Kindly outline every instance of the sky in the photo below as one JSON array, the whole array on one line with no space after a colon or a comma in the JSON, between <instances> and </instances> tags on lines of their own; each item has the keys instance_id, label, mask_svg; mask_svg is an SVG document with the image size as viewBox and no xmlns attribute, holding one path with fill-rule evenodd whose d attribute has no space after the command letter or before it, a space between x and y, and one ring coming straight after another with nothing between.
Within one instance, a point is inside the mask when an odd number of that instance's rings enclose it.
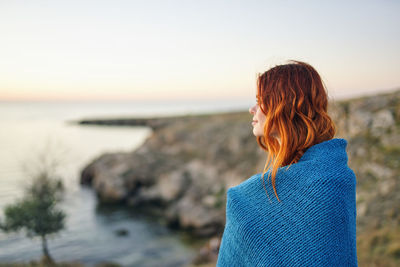
<instances>
[{"instance_id":1,"label":"sky","mask_svg":"<svg viewBox=\"0 0 400 267\"><path fill-rule=\"evenodd\" d=\"M250 0L236 1L195 1L185 0L177 1L159 0L128 1L116 0L108 1L96 0L36 1L0 0L0 100L111 100L250 99L255 98L256 75L277 64L286 63L289 59L301 60L309 63L317 69L326 84L329 96L337 99L349 96L376 93L400 88L400 1L392 0L368 1L254 1Z\"/></svg>"}]
</instances>

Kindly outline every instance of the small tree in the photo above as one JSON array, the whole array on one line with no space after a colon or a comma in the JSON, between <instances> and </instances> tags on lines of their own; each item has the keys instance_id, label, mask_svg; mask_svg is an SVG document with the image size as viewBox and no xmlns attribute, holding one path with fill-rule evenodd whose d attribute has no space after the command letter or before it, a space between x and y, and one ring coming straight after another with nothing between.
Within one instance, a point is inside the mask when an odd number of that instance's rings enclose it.
<instances>
[{"instance_id":1,"label":"small tree","mask_svg":"<svg viewBox=\"0 0 400 267\"><path fill-rule=\"evenodd\" d=\"M39 237L41 238L44 260L51 263L53 262L48 249L47 240L49 236L58 232L65 228L65 213L56 206L62 199L64 191L62 180L57 177L50 166L42 163L45 161L41 161L41 168L37 169L30 184L25 189L25 193L23 198L15 203L5 207L4 213L5 217L4 221L0 221L0 229L6 232L16 232L24 229L29 238ZM53 167L56 165L50 165Z\"/></svg>"}]
</instances>

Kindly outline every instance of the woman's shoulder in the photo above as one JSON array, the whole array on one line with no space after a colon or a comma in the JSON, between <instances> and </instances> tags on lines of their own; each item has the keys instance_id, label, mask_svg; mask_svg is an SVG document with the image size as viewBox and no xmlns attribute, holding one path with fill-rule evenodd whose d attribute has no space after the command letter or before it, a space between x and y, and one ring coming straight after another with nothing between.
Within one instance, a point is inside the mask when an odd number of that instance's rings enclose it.
<instances>
[{"instance_id":1,"label":"woman's shoulder","mask_svg":"<svg viewBox=\"0 0 400 267\"><path fill-rule=\"evenodd\" d=\"M230 187L228 190L228 192L237 191L246 191L250 188L254 188L252 187L256 186L257 182L261 177L262 173L258 173L253 175L252 175L246 179L242 182L235 186Z\"/></svg>"},{"instance_id":2,"label":"woman's shoulder","mask_svg":"<svg viewBox=\"0 0 400 267\"><path fill-rule=\"evenodd\" d=\"M332 166L315 161L302 162L291 165L289 168L279 168L275 182L277 192L280 199L285 199L297 194L302 195L308 191L319 192L323 194L324 191L331 192L335 190L354 189L356 185L356 176L352 169L346 165ZM262 197L261 201L272 200L274 193L270 177L270 170L264 173L258 173L254 174L239 184L228 189L227 194L227 198L239 198L248 199L245 201L259 201Z\"/></svg>"},{"instance_id":3,"label":"woman's shoulder","mask_svg":"<svg viewBox=\"0 0 400 267\"><path fill-rule=\"evenodd\" d=\"M228 199L233 197L235 198L239 197L240 198L245 198L250 199L260 193L260 189L262 188L262 173L258 173L253 175L252 175L248 178L239 184L235 186L230 187L227 191L227 195Z\"/></svg>"}]
</instances>

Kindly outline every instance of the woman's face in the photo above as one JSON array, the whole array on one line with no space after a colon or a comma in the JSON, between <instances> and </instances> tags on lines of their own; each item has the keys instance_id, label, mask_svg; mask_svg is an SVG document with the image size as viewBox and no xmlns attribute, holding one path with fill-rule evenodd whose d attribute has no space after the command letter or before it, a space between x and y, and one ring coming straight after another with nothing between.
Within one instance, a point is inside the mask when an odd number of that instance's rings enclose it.
<instances>
[{"instance_id":1,"label":"woman's face","mask_svg":"<svg viewBox=\"0 0 400 267\"><path fill-rule=\"evenodd\" d=\"M264 134L264 125L266 120L266 116L265 115L261 110L261 109L257 103L249 109L250 114L254 115L253 116L253 122L252 120L253 129L253 134L256 136L263 136Z\"/></svg>"}]
</instances>

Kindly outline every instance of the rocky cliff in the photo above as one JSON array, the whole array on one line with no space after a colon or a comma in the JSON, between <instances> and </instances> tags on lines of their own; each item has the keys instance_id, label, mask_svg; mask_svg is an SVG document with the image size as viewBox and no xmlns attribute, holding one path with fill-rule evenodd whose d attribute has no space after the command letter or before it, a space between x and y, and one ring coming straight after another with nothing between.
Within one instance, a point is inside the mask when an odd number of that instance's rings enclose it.
<instances>
[{"instance_id":1,"label":"rocky cliff","mask_svg":"<svg viewBox=\"0 0 400 267\"><path fill-rule=\"evenodd\" d=\"M158 127L140 148L130 153L122 153L102 155L83 170L81 179L82 183L92 185L98 194L100 201L110 203L124 203L128 205L162 213L169 225L190 230L197 235L211 235L219 232L223 229L225 216L225 193L228 188L239 183L251 175L263 168L263 151L258 148L254 138L251 134L251 115L245 111L236 113L212 114L197 116L177 117L162 127Z\"/></svg>"},{"instance_id":2,"label":"rocky cliff","mask_svg":"<svg viewBox=\"0 0 400 267\"><path fill-rule=\"evenodd\" d=\"M164 218L169 225L192 231L194 235L209 236L222 234L225 217L225 201L227 189L262 171L266 160L266 155L257 145L251 126L252 115L246 111L241 112L144 120L132 119L130 125L134 125L136 121L154 128L153 133L140 148L130 153L105 154L96 159L82 171L81 182L92 186L97 193L101 202L112 203L123 203L132 207L157 213ZM349 165L357 174L357 195L358 251L361 262L365 259L391 264L400 258L400 193L400 90L390 93L330 103L329 112L339 128L336 137L346 138L348 142ZM130 124L125 120L122 124Z\"/></svg>"}]
</instances>

